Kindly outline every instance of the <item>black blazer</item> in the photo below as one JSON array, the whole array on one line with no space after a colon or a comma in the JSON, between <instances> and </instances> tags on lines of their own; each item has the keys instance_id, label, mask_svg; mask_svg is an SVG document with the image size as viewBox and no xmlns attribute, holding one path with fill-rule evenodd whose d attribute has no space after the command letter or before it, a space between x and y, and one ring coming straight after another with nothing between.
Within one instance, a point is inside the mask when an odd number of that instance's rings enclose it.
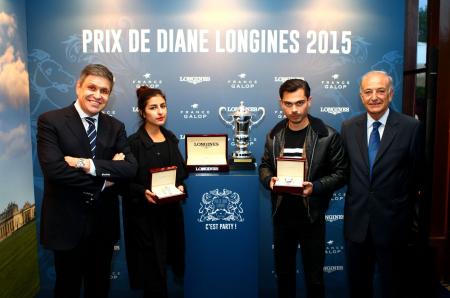
<instances>
[{"instance_id":1,"label":"black blazer","mask_svg":"<svg viewBox=\"0 0 450 298\"><path fill-rule=\"evenodd\" d=\"M422 135L419 121L411 117L395 112L391 108L389 114L376 158L374 163L372 181L369 177L369 170L367 136L367 114L365 113L342 123L341 133L345 148L348 154L350 162L350 177L345 201L344 220L344 234L347 239L357 242L362 242L365 238L369 225L371 230L373 241L380 244L395 243L395 241L404 241L411 229L413 197L421 183L420 177L423 159Z\"/></svg>"},{"instance_id":2,"label":"black blazer","mask_svg":"<svg viewBox=\"0 0 450 298\"><path fill-rule=\"evenodd\" d=\"M143 275L148 275L150 271L160 271L159 276L165 276L166 266L170 264L175 275L180 276L184 273L184 222L182 209L179 202L156 205L148 202L144 194L145 190L150 188L151 183L149 169L154 168L156 164L160 165L159 158L153 150L154 143L142 126L137 132L129 137L130 147L138 162L138 171L135 178L124 188L124 195L122 200L124 227L126 254L129 278L131 288L142 288ZM166 139L168 146L169 163L163 166L177 166L176 186L181 185L188 175L184 160L178 148L178 138L170 131L162 127L160 128ZM143 249L149 251L154 255L157 265L151 268L146 267L143 263Z\"/></svg>"},{"instance_id":3,"label":"black blazer","mask_svg":"<svg viewBox=\"0 0 450 298\"><path fill-rule=\"evenodd\" d=\"M47 248L59 250L64 250L74 248L86 231L95 232L96 236L115 243L119 239L120 229L118 198L113 186L106 188L102 191L105 179L117 182L119 178L133 177L137 169L137 163L128 146L124 124L116 119L102 113L99 114L96 145L96 158L94 162L96 169L96 176L92 176L79 169L69 167L63 156L90 158L91 154L88 138L80 117L73 104L72 105L65 108L48 112L41 115L38 120L37 143L38 156L44 178L44 190L41 217L41 243ZM126 157L124 161L112 161L113 155L119 152L124 153Z\"/></svg>"}]
</instances>

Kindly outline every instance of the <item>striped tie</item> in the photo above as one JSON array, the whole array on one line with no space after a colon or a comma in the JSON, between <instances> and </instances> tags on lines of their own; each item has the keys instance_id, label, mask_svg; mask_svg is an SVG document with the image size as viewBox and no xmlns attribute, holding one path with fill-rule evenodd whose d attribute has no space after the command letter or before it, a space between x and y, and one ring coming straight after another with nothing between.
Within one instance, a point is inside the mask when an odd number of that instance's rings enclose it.
<instances>
[{"instance_id":1,"label":"striped tie","mask_svg":"<svg viewBox=\"0 0 450 298\"><path fill-rule=\"evenodd\" d=\"M96 140L97 133L96 132L95 123L96 119L91 117L85 117L85 119L88 123L89 124L87 132L88 137L91 149L92 157L93 158L95 158Z\"/></svg>"}]
</instances>

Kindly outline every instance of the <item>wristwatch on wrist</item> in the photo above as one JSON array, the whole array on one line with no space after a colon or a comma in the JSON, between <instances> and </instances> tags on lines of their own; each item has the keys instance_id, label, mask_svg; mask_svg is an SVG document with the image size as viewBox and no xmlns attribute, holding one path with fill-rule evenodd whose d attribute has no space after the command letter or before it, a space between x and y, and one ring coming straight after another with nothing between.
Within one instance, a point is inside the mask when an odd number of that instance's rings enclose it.
<instances>
[{"instance_id":1,"label":"wristwatch on wrist","mask_svg":"<svg viewBox=\"0 0 450 298\"><path fill-rule=\"evenodd\" d=\"M76 168L83 168L85 167L85 163L83 158L79 158L77 161L76 166Z\"/></svg>"}]
</instances>

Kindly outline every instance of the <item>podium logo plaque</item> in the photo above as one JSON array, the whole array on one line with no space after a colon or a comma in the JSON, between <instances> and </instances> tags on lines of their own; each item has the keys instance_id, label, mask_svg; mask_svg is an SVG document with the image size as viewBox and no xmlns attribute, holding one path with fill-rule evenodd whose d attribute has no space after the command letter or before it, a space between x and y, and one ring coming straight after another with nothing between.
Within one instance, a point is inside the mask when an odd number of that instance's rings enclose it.
<instances>
[{"instance_id":1,"label":"podium logo plaque","mask_svg":"<svg viewBox=\"0 0 450 298\"><path fill-rule=\"evenodd\" d=\"M244 216L243 218L244 211L242 207L242 202L238 193L227 189L222 189L222 191L215 189L203 194L200 204L200 208L198 212L200 216L197 220L200 222L212 222L221 221L225 222L216 226L211 226L212 229L224 229L229 230L238 227L233 223L244 222Z\"/></svg>"}]
</instances>

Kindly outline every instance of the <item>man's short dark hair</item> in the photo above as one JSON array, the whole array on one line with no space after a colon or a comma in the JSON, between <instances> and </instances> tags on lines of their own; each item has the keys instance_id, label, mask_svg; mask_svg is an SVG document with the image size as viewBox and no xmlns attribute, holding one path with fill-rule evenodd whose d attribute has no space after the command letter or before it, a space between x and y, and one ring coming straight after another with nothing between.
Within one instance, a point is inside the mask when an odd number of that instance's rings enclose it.
<instances>
[{"instance_id":1,"label":"man's short dark hair","mask_svg":"<svg viewBox=\"0 0 450 298\"><path fill-rule=\"evenodd\" d=\"M279 89L279 95L281 100L283 97L284 92L286 92L291 93L296 91L299 89L303 89L306 97L309 98L310 96L310 87L308 83L304 80L300 79L291 79L287 80L281 85Z\"/></svg>"},{"instance_id":2,"label":"man's short dark hair","mask_svg":"<svg viewBox=\"0 0 450 298\"><path fill-rule=\"evenodd\" d=\"M110 91L112 91L114 83L114 78L112 73L106 66L99 64L87 64L82 70L79 78L80 84L82 84L86 77L90 75L95 76L101 77L107 79L110 83Z\"/></svg>"}]
</instances>

